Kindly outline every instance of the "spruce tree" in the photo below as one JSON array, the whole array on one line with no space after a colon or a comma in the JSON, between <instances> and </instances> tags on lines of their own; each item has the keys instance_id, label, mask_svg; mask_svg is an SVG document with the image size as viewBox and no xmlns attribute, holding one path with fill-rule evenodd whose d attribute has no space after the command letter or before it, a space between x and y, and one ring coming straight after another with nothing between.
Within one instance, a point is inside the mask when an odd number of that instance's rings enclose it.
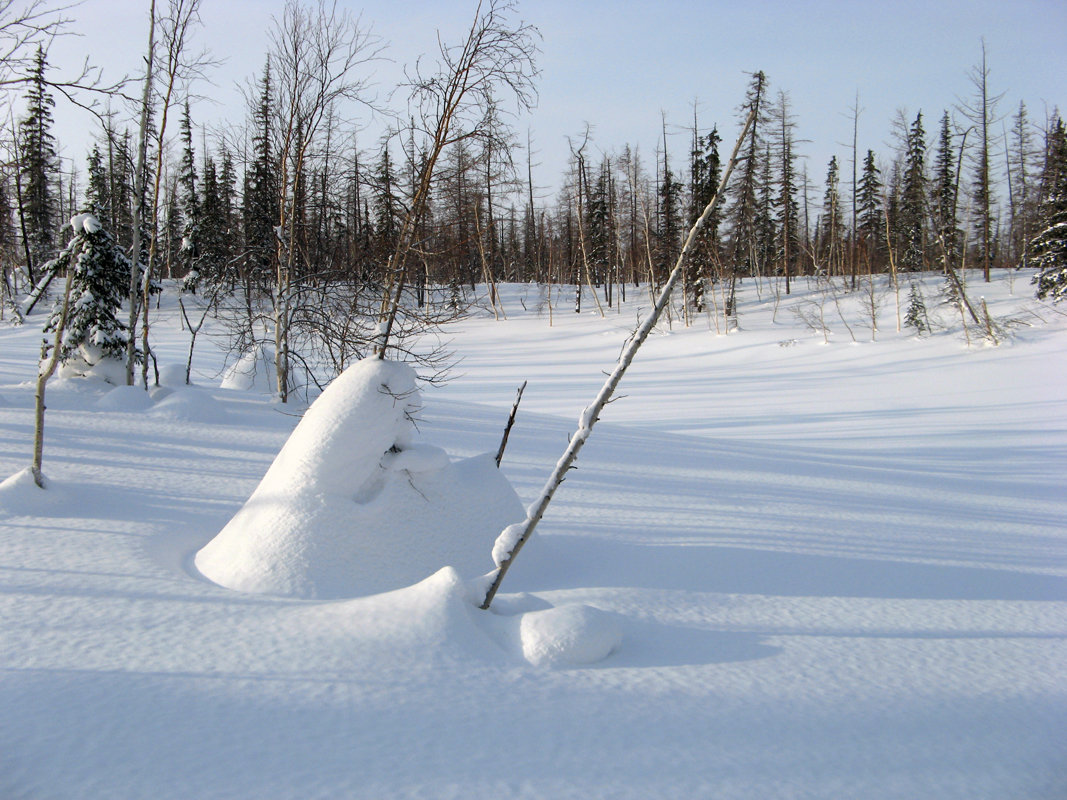
<instances>
[{"instance_id":1,"label":"spruce tree","mask_svg":"<svg viewBox=\"0 0 1067 800\"><path fill-rule=\"evenodd\" d=\"M596 181L589 191L586 205L587 257L592 281L595 285L599 285L606 280L607 274L611 259L611 251L614 240L610 173L610 161L605 158L600 167Z\"/></svg>"},{"instance_id":2,"label":"spruce tree","mask_svg":"<svg viewBox=\"0 0 1067 800\"><path fill-rule=\"evenodd\" d=\"M1045 165L1042 175L1042 190L1043 198L1040 208L1040 219L1043 229L1030 243L1030 263L1042 270L1033 277L1037 298L1059 300L1067 296L1067 135L1062 118L1057 117L1050 128Z\"/></svg>"},{"instance_id":3,"label":"spruce tree","mask_svg":"<svg viewBox=\"0 0 1067 800\"><path fill-rule=\"evenodd\" d=\"M87 168L88 181L85 200L86 208L100 220L103 225L110 217L110 209L111 201L107 174L102 155L98 143L94 145L88 157Z\"/></svg>"},{"instance_id":4,"label":"spruce tree","mask_svg":"<svg viewBox=\"0 0 1067 800\"><path fill-rule=\"evenodd\" d=\"M673 267L681 247L681 194L683 186L676 178L670 167L667 151L663 152L663 176L658 191L659 195L656 257L657 283L668 275Z\"/></svg>"},{"instance_id":5,"label":"spruce tree","mask_svg":"<svg viewBox=\"0 0 1067 800\"><path fill-rule=\"evenodd\" d=\"M772 159L768 144L760 157L760 169L756 184L757 200L754 222L754 241L753 264L757 274L773 263L777 249L778 230L775 218L775 187L772 174ZM735 311L734 293L732 289L728 302L728 314L733 315ZM787 294L789 290L789 284L787 279Z\"/></svg>"},{"instance_id":6,"label":"spruce tree","mask_svg":"<svg viewBox=\"0 0 1067 800\"><path fill-rule=\"evenodd\" d=\"M181 271L188 287L194 291L200 277L198 265L200 249L200 203L197 191L197 176L193 146L191 121L188 101L186 101L179 131L182 150L177 181L178 201L182 227L179 253L181 264Z\"/></svg>"},{"instance_id":7,"label":"spruce tree","mask_svg":"<svg viewBox=\"0 0 1067 800\"><path fill-rule=\"evenodd\" d=\"M252 163L245 173L242 210L245 247L245 279L253 283L269 274L276 258L276 251L274 230L279 218L279 182L277 161L272 144L273 94L269 60L259 83L260 93L253 114Z\"/></svg>"},{"instance_id":8,"label":"spruce tree","mask_svg":"<svg viewBox=\"0 0 1067 800\"><path fill-rule=\"evenodd\" d=\"M925 254L926 182L925 162L926 144L920 111L908 131L902 190L900 200L899 223L901 239L901 252L899 256L899 263L903 269L919 271L924 268Z\"/></svg>"},{"instance_id":9,"label":"spruce tree","mask_svg":"<svg viewBox=\"0 0 1067 800\"><path fill-rule=\"evenodd\" d=\"M692 227L716 192L721 178L721 163L718 147L721 140L716 126L701 138L695 129L691 162L690 203L688 226ZM693 309L699 313L705 311L705 299L709 278L714 267L718 262L720 215L718 208L705 220L689 262L688 282Z\"/></svg>"},{"instance_id":10,"label":"spruce tree","mask_svg":"<svg viewBox=\"0 0 1067 800\"><path fill-rule=\"evenodd\" d=\"M819 234L820 246L819 251L828 273L832 275L842 272L844 251L844 224L842 219L839 189L839 168L836 156L832 156L828 166L823 204L822 223Z\"/></svg>"},{"instance_id":11,"label":"spruce tree","mask_svg":"<svg viewBox=\"0 0 1067 800\"><path fill-rule=\"evenodd\" d=\"M934 172L930 195L930 203L932 210L934 233L938 241L938 252L944 268L954 267L959 261L959 251L961 236L957 220L956 172L950 118L946 110L942 118L934 164Z\"/></svg>"},{"instance_id":12,"label":"spruce tree","mask_svg":"<svg viewBox=\"0 0 1067 800\"><path fill-rule=\"evenodd\" d=\"M909 291L908 304L904 321L904 326L914 329L917 335L921 336L930 331L927 311L921 290L915 282L911 282Z\"/></svg>"},{"instance_id":13,"label":"spruce tree","mask_svg":"<svg viewBox=\"0 0 1067 800\"><path fill-rule=\"evenodd\" d=\"M763 72L756 72L753 77L740 112L746 117L752 107L756 109L756 116L744 148L744 156L732 184L733 206L730 249L735 272L754 275L764 264L757 256L759 250L758 233L761 204L758 195L760 191L761 160L764 154L764 129L767 119L766 106L767 78Z\"/></svg>"},{"instance_id":14,"label":"spruce tree","mask_svg":"<svg viewBox=\"0 0 1067 800\"><path fill-rule=\"evenodd\" d=\"M56 224L57 206L55 179L59 166L55 139L52 133L54 100L48 91L45 73L48 66L44 49L38 46L28 85L27 98L27 114L19 123L19 138L21 203L25 229L27 253L32 280L34 267L50 257L54 247L54 229Z\"/></svg>"},{"instance_id":15,"label":"spruce tree","mask_svg":"<svg viewBox=\"0 0 1067 800\"><path fill-rule=\"evenodd\" d=\"M197 250L196 270L202 285L207 284L205 291L210 292L223 284L226 259L227 222L222 191L214 159L206 155L203 161L200 199L199 197L196 246Z\"/></svg>"},{"instance_id":16,"label":"spruce tree","mask_svg":"<svg viewBox=\"0 0 1067 800\"><path fill-rule=\"evenodd\" d=\"M882 191L883 185L880 178L881 173L876 164L873 150L867 150L859 183L858 205L859 209L858 237L863 249L869 270L873 271L881 262L884 251L885 235L885 214L882 204Z\"/></svg>"},{"instance_id":17,"label":"spruce tree","mask_svg":"<svg viewBox=\"0 0 1067 800\"><path fill-rule=\"evenodd\" d=\"M383 143L379 163L374 175L374 204L376 237L375 248L383 268L386 261L395 249L400 232L400 204L397 194L396 177L387 141ZM461 201L456 209L460 212L461 221L466 222L467 217ZM458 186L460 194L465 194L465 175ZM465 159L460 157L460 167L466 167ZM460 156L466 155L465 150Z\"/></svg>"},{"instance_id":18,"label":"spruce tree","mask_svg":"<svg viewBox=\"0 0 1067 800\"><path fill-rule=\"evenodd\" d=\"M774 130L773 136L775 149L774 159L778 168L776 183L777 195L774 200L777 228L779 234L773 256L785 277L786 294L790 294L792 278L799 274L801 243L798 204L796 198L798 190L795 164L797 157L795 146L795 118L790 109L788 95L779 89L776 103L770 113ZM772 156L768 148L768 160Z\"/></svg>"},{"instance_id":19,"label":"spruce tree","mask_svg":"<svg viewBox=\"0 0 1067 800\"><path fill-rule=\"evenodd\" d=\"M94 215L86 213L75 216L71 221L73 236L67 246L53 259L44 266L45 273L55 276L65 273L70 283L70 304L60 345L60 358L63 363L75 362L82 367L91 367L106 359L113 359L120 364L126 358L127 328L118 318L125 297L131 265L129 260L110 234ZM54 332L61 321L61 301L57 302L44 328L45 333Z\"/></svg>"}]
</instances>

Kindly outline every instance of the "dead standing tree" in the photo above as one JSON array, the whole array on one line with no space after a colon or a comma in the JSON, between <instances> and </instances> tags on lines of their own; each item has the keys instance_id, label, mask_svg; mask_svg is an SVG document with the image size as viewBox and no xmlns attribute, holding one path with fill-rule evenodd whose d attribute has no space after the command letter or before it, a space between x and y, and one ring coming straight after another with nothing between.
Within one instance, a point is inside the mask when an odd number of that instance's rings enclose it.
<instances>
[{"instance_id":1,"label":"dead standing tree","mask_svg":"<svg viewBox=\"0 0 1067 800\"><path fill-rule=\"evenodd\" d=\"M655 303L652 311L626 344L615 367L594 400L581 414L578 427L536 501L528 508L526 520L507 527L500 535L493 548L493 557L497 567L481 605L481 609L488 609L504 577L517 554L532 534L558 488L576 460L602 410L611 399L624 374L641 346L653 329L669 303L672 290L683 273L688 256L695 246L701 228L717 206L737 162L739 152L758 111L754 106L748 114L716 192L690 230L680 254Z\"/></svg>"},{"instance_id":2,"label":"dead standing tree","mask_svg":"<svg viewBox=\"0 0 1067 800\"><path fill-rule=\"evenodd\" d=\"M400 313L408 276L409 257L416 244L417 223L424 214L438 161L445 148L473 137L489 140L500 137L497 95L502 90L512 92L520 110L532 108L535 99L534 80L537 73L535 63L537 30L524 22L510 23L516 7L510 0L489 0L478 4L474 21L462 45L451 47L441 44L438 71L424 77L417 68L411 80L413 105L418 109L418 124L427 140L424 161L394 249L389 261L379 317L380 334L375 353L383 360Z\"/></svg>"},{"instance_id":3,"label":"dead standing tree","mask_svg":"<svg viewBox=\"0 0 1067 800\"><path fill-rule=\"evenodd\" d=\"M305 7L296 0L288 0L281 19L275 21L270 60L279 87L276 105L279 215L276 224L277 270L274 289L275 361L278 394L283 403L288 400L290 365L290 327L295 293L299 288L295 245L299 206L310 152L318 142L323 126L344 102L366 103L368 77L356 77L355 70L377 58L381 49L376 38L362 27L361 20L338 8L336 1L319 0L314 7Z\"/></svg>"}]
</instances>

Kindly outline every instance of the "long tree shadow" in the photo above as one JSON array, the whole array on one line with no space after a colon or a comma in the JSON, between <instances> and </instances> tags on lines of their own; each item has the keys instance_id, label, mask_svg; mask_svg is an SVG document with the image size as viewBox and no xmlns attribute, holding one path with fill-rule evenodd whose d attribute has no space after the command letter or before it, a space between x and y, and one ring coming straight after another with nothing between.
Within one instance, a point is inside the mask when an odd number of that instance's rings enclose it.
<instances>
[{"instance_id":1,"label":"long tree shadow","mask_svg":"<svg viewBox=\"0 0 1067 800\"><path fill-rule=\"evenodd\" d=\"M843 597L889 599L1061 601L1067 599L1067 577L1029 572L888 560L805 554L706 544L634 543L591 537L545 535L523 552L523 562L516 562L511 589L531 592L580 587L621 587L794 597Z\"/></svg>"}]
</instances>

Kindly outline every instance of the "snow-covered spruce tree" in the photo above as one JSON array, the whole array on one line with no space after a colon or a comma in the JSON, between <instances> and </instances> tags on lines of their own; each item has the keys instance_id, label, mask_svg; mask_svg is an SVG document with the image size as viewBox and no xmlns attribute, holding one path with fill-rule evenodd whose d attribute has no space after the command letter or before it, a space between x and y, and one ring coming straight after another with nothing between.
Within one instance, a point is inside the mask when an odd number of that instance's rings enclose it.
<instances>
[{"instance_id":1,"label":"snow-covered spruce tree","mask_svg":"<svg viewBox=\"0 0 1067 800\"><path fill-rule=\"evenodd\" d=\"M915 282L911 282L910 287L906 315L904 321L904 326L914 329L917 335L921 336L930 331L926 307L921 291Z\"/></svg>"},{"instance_id":2,"label":"snow-covered spruce tree","mask_svg":"<svg viewBox=\"0 0 1067 800\"><path fill-rule=\"evenodd\" d=\"M128 328L117 318L126 293L131 263L110 234L93 214L79 214L70 220L74 236L57 257L44 265L44 271L55 276L65 273L70 284L69 308L65 319L58 301L44 328L45 333L56 331L57 327L63 326L59 356L61 363L72 366L77 372L84 372L107 359L114 359L120 370L126 353Z\"/></svg>"},{"instance_id":3,"label":"snow-covered spruce tree","mask_svg":"<svg viewBox=\"0 0 1067 800\"><path fill-rule=\"evenodd\" d=\"M1030 243L1030 264L1042 270L1033 278L1037 298L1059 300L1067 296L1067 135L1062 118L1056 118L1049 134L1045 168L1042 177L1043 200L1040 211L1040 219L1043 229Z\"/></svg>"}]
</instances>

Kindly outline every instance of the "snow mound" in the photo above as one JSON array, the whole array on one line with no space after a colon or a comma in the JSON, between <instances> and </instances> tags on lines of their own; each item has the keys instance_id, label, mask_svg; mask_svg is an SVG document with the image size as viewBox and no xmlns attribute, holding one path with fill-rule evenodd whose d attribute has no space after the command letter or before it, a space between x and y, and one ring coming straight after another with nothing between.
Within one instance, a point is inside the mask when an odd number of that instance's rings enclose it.
<instances>
[{"instance_id":1,"label":"snow mound","mask_svg":"<svg viewBox=\"0 0 1067 800\"><path fill-rule=\"evenodd\" d=\"M357 597L409 586L449 565L467 579L483 573L492 567L489 554L497 531L525 514L516 494L488 455L452 462L440 448L412 443L413 418L421 406L410 366L368 358L350 367L325 390L304 416L245 505L194 560L201 573L218 584L242 591L312 598Z\"/></svg>"},{"instance_id":2,"label":"snow mound","mask_svg":"<svg viewBox=\"0 0 1067 800\"><path fill-rule=\"evenodd\" d=\"M193 388L186 388L172 391L160 400L150 412L150 416L174 421L213 424L225 424L231 421L229 415L221 404L209 394Z\"/></svg>"},{"instance_id":3,"label":"snow mound","mask_svg":"<svg viewBox=\"0 0 1067 800\"><path fill-rule=\"evenodd\" d=\"M573 604L522 614L519 628L523 655L531 664L542 666L574 666L594 663L603 660L620 646L623 637L621 626L615 617L588 605Z\"/></svg>"},{"instance_id":4,"label":"snow mound","mask_svg":"<svg viewBox=\"0 0 1067 800\"><path fill-rule=\"evenodd\" d=\"M46 474L44 478L45 490L38 487L34 480L31 468L26 467L0 482L0 516L39 516L50 515L55 510L69 506L71 498L67 487L49 480Z\"/></svg>"},{"instance_id":5,"label":"snow mound","mask_svg":"<svg viewBox=\"0 0 1067 800\"><path fill-rule=\"evenodd\" d=\"M152 406L153 402L152 396L143 387L122 385L110 390L96 401L96 408L104 411L131 412L142 411Z\"/></svg>"},{"instance_id":6,"label":"snow mound","mask_svg":"<svg viewBox=\"0 0 1067 800\"><path fill-rule=\"evenodd\" d=\"M0 482L0 510L10 513L18 513L26 504L26 500L36 493L40 493L41 489L35 483L31 469L27 467L17 472Z\"/></svg>"},{"instance_id":7,"label":"snow mound","mask_svg":"<svg viewBox=\"0 0 1067 800\"><path fill-rule=\"evenodd\" d=\"M60 380L79 379L88 379L105 382L117 386L126 386L126 365L121 359L104 357L100 346L83 343L65 363L61 363L57 371L57 376Z\"/></svg>"},{"instance_id":8,"label":"snow mound","mask_svg":"<svg viewBox=\"0 0 1067 800\"><path fill-rule=\"evenodd\" d=\"M159 385L174 388L186 387L186 365L178 363L163 364L159 369Z\"/></svg>"},{"instance_id":9,"label":"snow mound","mask_svg":"<svg viewBox=\"0 0 1067 800\"><path fill-rule=\"evenodd\" d=\"M225 370L219 388L241 391L269 394L277 394L277 384L275 360L275 350L270 344L260 344L248 350L234 363ZM289 393L304 391L308 387L299 381L295 372L291 372L289 380Z\"/></svg>"},{"instance_id":10,"label":"snow mound","mask_svg":"<svg viewBox=\"0 0 1067 800\"><path fill-rule=\"evenodd\" d=\"M247 351L233 364L227 368L220 384L220 388L242 391L255 391L269 394L274 392L276 388L275 378L274 353L273 349L265 345L260 345Z\"/></svg>"}]
</instances>

